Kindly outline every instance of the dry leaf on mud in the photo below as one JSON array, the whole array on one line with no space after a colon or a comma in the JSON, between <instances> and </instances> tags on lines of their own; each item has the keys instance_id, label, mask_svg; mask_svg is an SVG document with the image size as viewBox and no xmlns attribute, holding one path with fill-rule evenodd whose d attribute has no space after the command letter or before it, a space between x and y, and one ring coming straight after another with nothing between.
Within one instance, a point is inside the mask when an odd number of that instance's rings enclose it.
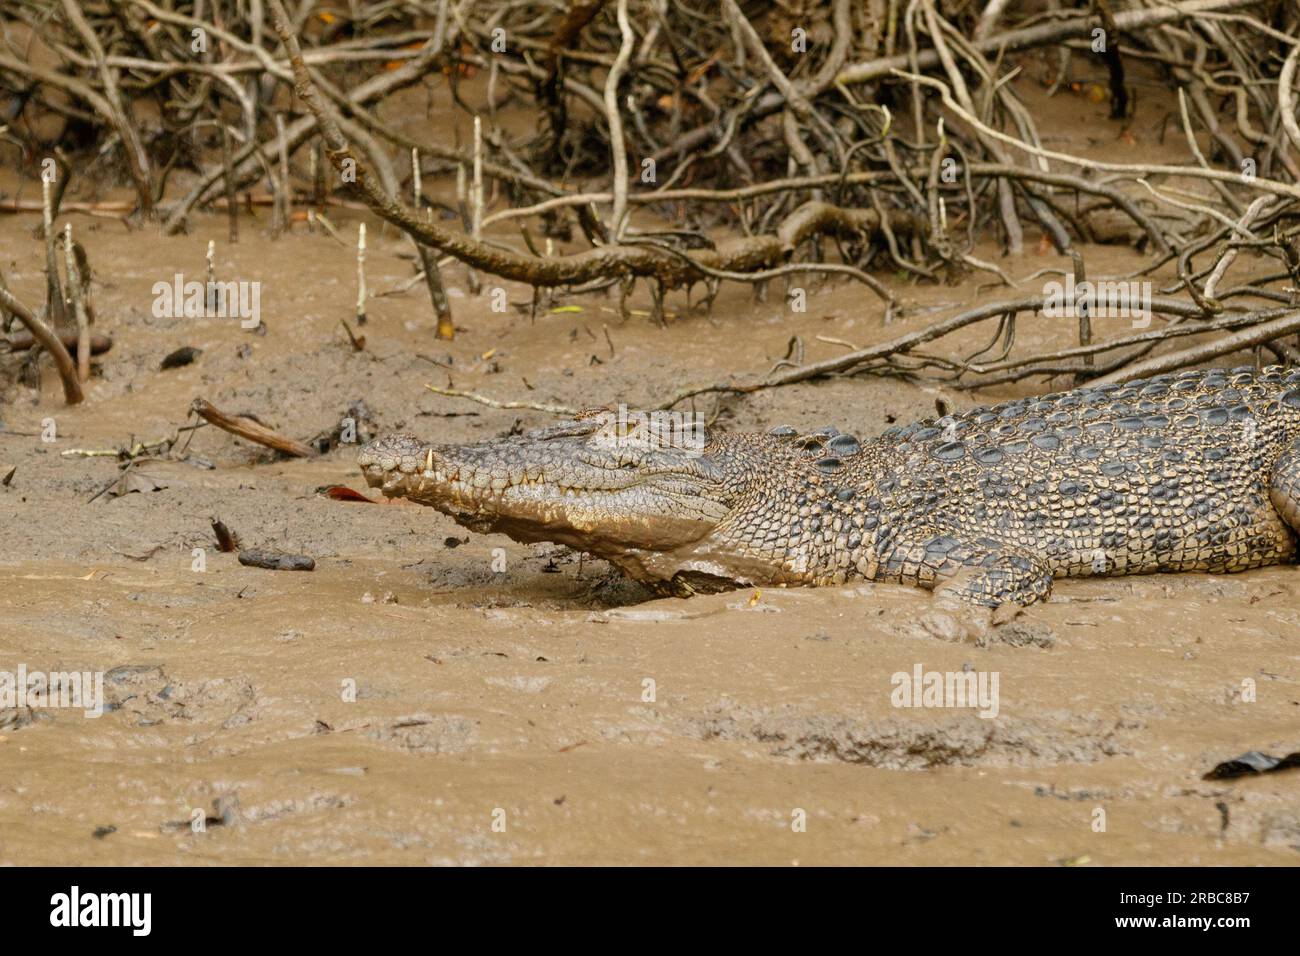
<instances>
[{"instance_id":1,"label":"dry leaf on mud","mask_svg":"<svg viewBox=\"0 0 1300 956\"><path fill-rule=\"evenodd\" d=\"M167 488L170 484L165 480L152 477L132 470L125 471L108 493L113 497L119 497L134 492L150 492Z\"/></svg>"},{"instance_id":2,"label":"dry leaf on mud","mask_svg":"<svg viewBox=\"0 0 1300 956\"><path fill-rule=\"evenodd\" d=\"M370 503L377 503L375 500L347 486L341 485L329 485L317 489L317 494L321 494L334 500Z\"/></svg>"}]
</instances>

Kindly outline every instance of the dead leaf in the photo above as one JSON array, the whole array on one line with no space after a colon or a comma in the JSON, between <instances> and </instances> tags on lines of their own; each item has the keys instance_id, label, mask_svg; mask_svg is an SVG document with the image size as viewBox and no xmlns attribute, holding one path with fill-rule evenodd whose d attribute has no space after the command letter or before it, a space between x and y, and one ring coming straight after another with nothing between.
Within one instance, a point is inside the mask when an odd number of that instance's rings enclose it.
<instances>
[{"instance_id":1,"label":"dead leaf","mask_svg":"<svg viewBox=\"0 0 1300 956\"><path fill-rule=\"evenodd\" d=\"M127 470L119 479L110 491L110 496L119 497L134 492L151 492L169 487L169 483L164 480L151 477L133 470Z\"/></svg>"},{"instance_id":2,"label":"dead leaf","mask_svg":"<svg viewBox=\"0 0 1300 956\"><path fill-rule=\"evenodd\" d=\"M318 493L326 496L334 500L370 503L376 503L375 500L349 487L341 485L332 485L318 489Z\"/></svg>"}]
</instances>

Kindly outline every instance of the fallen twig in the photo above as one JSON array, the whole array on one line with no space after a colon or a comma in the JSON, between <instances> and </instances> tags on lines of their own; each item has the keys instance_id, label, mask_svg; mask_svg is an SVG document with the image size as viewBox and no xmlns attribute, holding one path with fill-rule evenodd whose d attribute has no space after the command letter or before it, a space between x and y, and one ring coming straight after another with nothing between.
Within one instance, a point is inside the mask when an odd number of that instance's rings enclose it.
<instances>
[{"instance_id":1,"label":"fallen twig","mask_svg":"<svg viewBox=\"0 0 1300 956\"><path fill-rule=\"evenodd\" d=\"M15 353L29 350L38 344L36 339L31 333L19 333L6 338L0 337L0 344L6 352ZM93 334L90 339L90 354L94 356L110 351L114 343L110 336L99 334ZM57 336L71 355L77 354L79 334L70 332Z\"/></svg>"},{"instance_id":2,"label":"fallen twig","mask_svg":"<svg viewBox=\"0 0 1300 956\"><path fill-rule=\"evenodd\" d=\"M190 407L190 411L214 426L245 439L295 457L316 457L316 450L302 442L284 436L248 417L231 415L220 410L202 398L195 398Z\"/></svg>"},{"instance_id":3,"label":"fallen twig","mask_svg":"<svg viewBox=\"0 0 1300 956\"><path fill-rule=\"evenodd\" d=\"M425 388L436 394L452 397L464 398L490 407L502 409L529 409L553 414L571 416L577 414L578 410L570 407L543 403L511 401L502 401L474 393L426 384Z\"/></svg>"},{"instance_id":4,"label":"fallen twig","mask_svg":"<svg viewBox=\"0 0 1300 956\"><path fill-rule=\"evenodd\" d=\"M7 289L0 286L0 305L17 317L24 324L35 341L39 342L53 357L63 385L66 404L73 405L80 403L84 398L75 364L59 337L53 332Z\"/></svg>"}]
</instances>

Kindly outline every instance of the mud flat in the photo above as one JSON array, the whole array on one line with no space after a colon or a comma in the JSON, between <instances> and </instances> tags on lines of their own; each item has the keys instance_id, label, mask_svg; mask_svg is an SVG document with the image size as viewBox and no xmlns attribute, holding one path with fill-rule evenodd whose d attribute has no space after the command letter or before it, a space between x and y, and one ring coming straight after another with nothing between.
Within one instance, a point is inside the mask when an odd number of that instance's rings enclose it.
<instances>
[{"instance_id":1,"label":"mud flat","mask_svg":"<svg viewBox=\"0 0 1300 956\"><path fill-rule=\"evenodd\" d=\"M0 463L16 470L0 495L0 660L41 670L103 672L108 711L96 719L58 707L0 714L0 863L1071 863L1295 864L1300 846L1300 804L1288 774L1215 782L1200 779L1209 768L1246 750L1292 750L1300 705L1300 574L1291 566L1226 577L1190 575L1060 583L1051 603L993 620L893 586L735 593L658 601L567 550L472 535L427 508L334 500L315 491L335 483L365 490L348 445L312 460L284 460L211 427L194 432L187 453L215 467L163 460L136 465L159 489L90 499L119 474L112 457L64 457L70 449L106 449L174 433L197 394L304 439L333 429L357 399L367 403L371 427L461 442L547 421L542 412L501 410L431 394L425 382L546 403L644 405L684 384L771 366L794 335L827 355L837 349L816 336L865 344L898 334L858 292L838 284L816 289L803 315L725 289L712 317L624 321L598 296L533 322L466 295L456 298L458 338L434 343L427 303L416 292L374 299L363 351L355 351L337 324L349 307L351 252L321 235L296 234L274 242L252 233L222 253L230 269L265 281L264 336L226 320L156 319L147 307L156 276L201 268L207 238L225 227L214 215L188 236L162 240L92 221L85 234L115 341L78 407L64 408L55 374L5 391ZM859 434L987 397L871 377L789 387L722 404L721 428L834 425ZM894 707L895 676L919 667L925 671L998 673L999 711ZM313 573L260 571L216 550L210 519L218 517L248 545L312 555ZM42 262L22 219L0 220L11 286L36 298ZM382 290L411 275L403 240L375 227L370 280ZM995 294L972 285L907 289L909 297L938 304ZM160 372L162 357L185 345L203 350L192 365ZM1020 333L1066 343L1071 331L1042 318ZM1098 264L1121 253L1089 250ZM57 440L39 434L52 417Z\"/></svg>"}]
</instances>

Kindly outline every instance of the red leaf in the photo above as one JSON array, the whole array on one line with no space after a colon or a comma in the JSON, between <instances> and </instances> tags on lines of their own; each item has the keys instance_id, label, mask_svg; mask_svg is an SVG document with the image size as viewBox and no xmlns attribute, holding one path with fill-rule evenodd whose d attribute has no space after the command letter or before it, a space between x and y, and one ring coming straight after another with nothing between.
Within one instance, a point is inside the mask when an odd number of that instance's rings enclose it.
<instances>
[{"instance_id":1,"label":"red leaf","mask_svg":"<svg viewBox=\"0 0 1300 956\"><path fill-rule=\"evenodd\" d=\"M378 503L372 499L349 487L341 485L332 485L319 489L321 493L334 500L370 503Z\"/></svg>"}]
</instances>

